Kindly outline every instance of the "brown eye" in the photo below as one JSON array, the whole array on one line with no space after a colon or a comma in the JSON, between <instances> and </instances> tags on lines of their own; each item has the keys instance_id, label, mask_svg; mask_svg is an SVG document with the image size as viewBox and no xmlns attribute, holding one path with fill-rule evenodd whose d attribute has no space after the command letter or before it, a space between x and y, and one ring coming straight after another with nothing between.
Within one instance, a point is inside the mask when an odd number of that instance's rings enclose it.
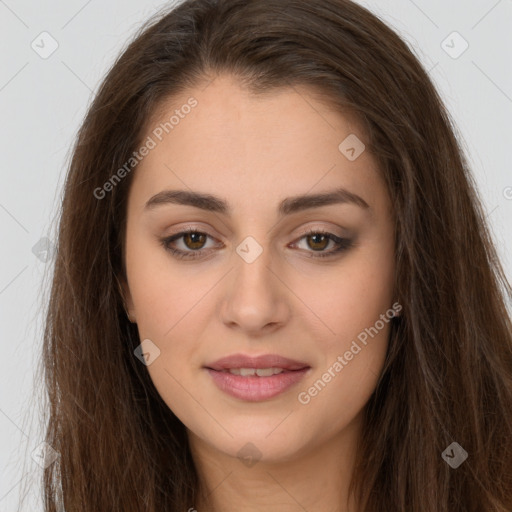
<instances>
[{"instance_id":1,"label":"brown eye","mask_svg":"<svg viewBox=\"0 0 512 512\"><path fill-rule=\"evenodd\" d=\"M330 238L324 234L320 233L314 233L316 234L309 235L305 238L308 240L308 245L311 249L316 250L325 250L329 243ZM309 241L312 240L312 242Z\"/></svg>"},{"instance_id":2,"label":"brown eye","mask_svg":"<svg viewBox=\"0 0 512 512\"><path fill-rule=\"evenodd\" d=\"M353 240L345 238L341 238L329 232L320 230L315 230L313 229L303 234L299 241L293 244L303 250L309 257L316 258L324 258L333 257L353 247ZM300 245L304 239L306 248L300 247ZM332 246L330 250L326 250L331 242L332 242Z\"/></svg>"},{"instance_id":3,"label":"brown eye","mask_svg":"<svg viewBox=\"0 0 512 512\"><path fill-rule=\"evenodd\" d=\"M210 247L205 248L205 244L207 244L208 239L215 240L214 238L207 234L194 229L188 229L188 230L180 232L170 237L165 238L160 241L163 247L177 258L182 259L192 259L202 257L204 252L212 248Z\"/></svg>"},{"instance_id":4,"label":"brown eye","mask_svg":"<svg viewBox=\"0 0 512 512\"><path fill-rule=\"evenodd\" d=\"M186 247L193 250L201 249L206 241L206 236L204 233L196 232L187 232L186 234L182 235L183 241Z\"/></svg>"}]
</instances>

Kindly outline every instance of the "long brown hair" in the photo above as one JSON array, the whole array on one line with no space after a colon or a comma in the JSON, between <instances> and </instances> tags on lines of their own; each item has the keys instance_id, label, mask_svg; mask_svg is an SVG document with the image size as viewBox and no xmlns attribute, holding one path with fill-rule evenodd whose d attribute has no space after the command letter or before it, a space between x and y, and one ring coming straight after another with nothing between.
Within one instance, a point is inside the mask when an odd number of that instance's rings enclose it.
<instances>
[{"instance_id":1,"label":"long brown hair","mask_svg":"<svg viewBox=\"0 0 512 512\"><path fill-rule=\"evenodd\" d=\"M125 278L124 245L127 197L136 167L99 199L95 193L133 156L143 139L148 121L168 98L229 72L254 94L302 84L321 94L332 108L356 113L365 127L366 147L376 158L391 197L396 221L396 295L403 308L401 319L393 324L385 366L375 391L365 408L365 423L352 485L362 511L427 512L512 511L512 324L505 302L512 294L486 226L485 215L451 118L428 76L409 48L393 31L365 8L346 0L187 0L148 21L119 57L101 85L79 131L67 175L59 223L56 258L44 334L43 364L47 398L46 442L61 456L43 472L45 511L186 511L196 504L200 485L189 449L185 428L159 396L144 366L133 354L140 341L136 326L128 322L118 284ZM455 441L468 453L468 459L455 470L441 454Z\"/></svg>"}]
</instances>

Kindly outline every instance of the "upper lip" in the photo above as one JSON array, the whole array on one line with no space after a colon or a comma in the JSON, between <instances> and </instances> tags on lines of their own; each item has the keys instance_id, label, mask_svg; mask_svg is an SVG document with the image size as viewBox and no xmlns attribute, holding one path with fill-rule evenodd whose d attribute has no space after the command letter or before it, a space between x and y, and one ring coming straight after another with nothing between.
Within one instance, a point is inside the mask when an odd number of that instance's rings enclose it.
<instances>
[{"instance_id":1,"label":"upper lip","mask_svg":"<svg viewBox=\"0 0 512 512\"><path fill-rule=\"evenodd\" d=\"M217 360L213 363L205 365L206 368L220 371L228 369L245 368L253 368L257 369L270 368L281 368L285 370L298 370L306 368L310 368L308 364L287 358L274 354L269 354L258 356L249 356L242 354L234 354Z\"/></svg>"}]
</instances>

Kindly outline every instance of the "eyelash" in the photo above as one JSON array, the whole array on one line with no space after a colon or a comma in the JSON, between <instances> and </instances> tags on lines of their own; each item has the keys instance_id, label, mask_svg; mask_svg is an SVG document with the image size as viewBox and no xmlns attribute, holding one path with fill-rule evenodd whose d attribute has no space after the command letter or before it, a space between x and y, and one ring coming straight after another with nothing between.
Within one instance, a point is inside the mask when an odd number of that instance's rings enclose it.
<instances>
[{"instance_id":1,"label":"eyelash","mask_svg":"<svg viewBox=\"0 0 512 512\"><path fill-rule=\"evenodd\" d=\"M174 235L160 240L161 245L175 257L178 259L186 259L193 260L202 257L203 253L209 250L200 249L195 251L193 250L184 251L172 248L170 245L173 241L178 240L185 235L192 233L203 235L212 238L209 234L190 228ZM353 242L349 239L340 238L329 232L318 229L311 229L304 233L299 239L299 241L311 235L324 235L337 244L337 248L328 252L306 251L314 253L309 257L316 258L327 258L343 252L353 247Z\"/></svg>"}]
</instances>

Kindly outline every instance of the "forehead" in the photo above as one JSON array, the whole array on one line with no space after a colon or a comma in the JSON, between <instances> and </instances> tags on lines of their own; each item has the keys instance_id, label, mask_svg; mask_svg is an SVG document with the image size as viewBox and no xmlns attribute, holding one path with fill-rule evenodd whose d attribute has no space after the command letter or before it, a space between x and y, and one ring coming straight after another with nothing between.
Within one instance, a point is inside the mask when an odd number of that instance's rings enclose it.
<instances>
[{"instance_id":1,"label":"forehead","mask_svg":"<svg viewBox=\"0 0 512 512\"><path fill-rule=\"evenodd\" d=\"M379 183L376 163L366 149L355 159L350 160L343 152L347 145L364 144L365 136L355 115L338 112L310 89L303 87L290 87L255 95L242 88L236 80L228 76L219 76L208 84L189 90L162 103L146 126L143 140L150 136L156 145L136 168L133 186L146 198L164 188L188 188L205 192L212 190L226 192L235 191L264 199L303 194L311 190L343 186L361 195L365 192L370 201Z\"/></svg>"},{"instance_id":2,"label":"forehead","mask_svg":"<svg viewBox=\"0 0 512 512\"><path fill-rule=\"evenodd\" d=\"M201 123L209 137L228 135L235 138L251 131L256 135L274 138L288 134L314 138L316 131L320 137L325 137L328 131L342 133L347 130L362 132L359 120L355 114L346 109L342 113L336 112L334 104L328 100L327 96L312 88L297 85L277 88L254 94L244 87L234 77L222 75L176 96L171 97L161 102L151 118L151 122L146 127L146 131L168 120L172 114L184 106L191 97L197 100L197 105L185 117L193 117L196 123ZM181 132L176 125L171 132Z\"/></svg>"}]
</instances>

